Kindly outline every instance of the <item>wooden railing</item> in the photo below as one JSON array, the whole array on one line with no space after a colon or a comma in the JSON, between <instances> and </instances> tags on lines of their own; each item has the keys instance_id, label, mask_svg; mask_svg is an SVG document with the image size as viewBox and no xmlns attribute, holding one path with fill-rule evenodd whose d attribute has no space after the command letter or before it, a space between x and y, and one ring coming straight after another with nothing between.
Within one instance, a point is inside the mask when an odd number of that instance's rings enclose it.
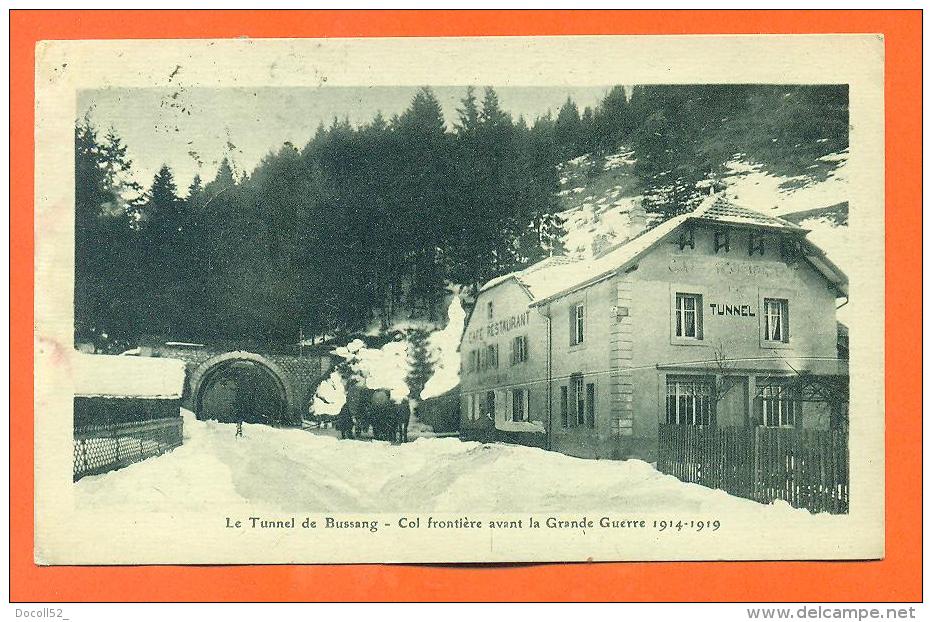
<instances>
[{"instance_id":1,"label":"wooden railing","mask_svg":"<svg viewBox=\"0 0 932 622\"><path fill-rule=\"evenodd\" d=\"M658 469L681 480L721 490L766 504L780 498L795 507L806 508L814 512L847 513L849 500L848 436L846 431L785 428L749 428L660 424Z\"/></svg>"}]
</instances>

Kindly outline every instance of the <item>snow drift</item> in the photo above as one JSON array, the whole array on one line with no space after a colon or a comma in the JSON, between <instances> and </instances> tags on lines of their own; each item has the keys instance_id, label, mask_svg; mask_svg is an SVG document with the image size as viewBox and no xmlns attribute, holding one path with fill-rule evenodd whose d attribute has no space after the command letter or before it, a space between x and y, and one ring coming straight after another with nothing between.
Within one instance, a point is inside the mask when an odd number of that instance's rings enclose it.
<instances>
[{"instance_id":1,"label":"snow drift","mask_svg":"<svg viewBox=\"0 0 932 622\"><path fill-rule=\"evenodd\" d=\"M77 506L103 510L181 513L211 507L257 511L409 512L422 511L453 512L624 512L628 514L698 515L781 522L787 528L797 523L803 529L815 522L823 524L846 517L810 514L781 502L768 506L688 483L660 473L642 460L606 461L583 460L524 446L487 445L450 438L423 438L401 445L336 439L299 430L244 424L244 437L235 437L236 425L199 420L184 410L185 444L171 453L102 475L86 477L75 484Z\"/></svg>"}]
</instances>

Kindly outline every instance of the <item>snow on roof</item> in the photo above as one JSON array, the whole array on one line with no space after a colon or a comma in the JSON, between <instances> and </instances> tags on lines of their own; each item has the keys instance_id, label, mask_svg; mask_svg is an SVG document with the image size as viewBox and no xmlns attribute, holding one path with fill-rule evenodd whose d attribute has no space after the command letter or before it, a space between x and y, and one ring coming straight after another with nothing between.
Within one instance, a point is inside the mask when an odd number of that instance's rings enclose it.
<instances>
[{"instance_id":1,"label":"snow on roof","mask_svg":"<svg viewBox=\"0 0 932 622\"><path fill-rule=\"evenodd\" d=\"M512 277L522 284L536 305L594 283L610 276L623 266L635 260L688 220L701 220L785 230L805 234L806 230L787 220L764 214L729 201L723 195L710 195L696 210L670 219L638 235L608 249L600 255L592 259L575 261L564 257L552 257L520 271L497 277L481 288L480 293ZM826 278L837 285L842 292L846 292L847 277L825 257L825 253L813 244L807 243L813 252L805 256Z\"/></svg>"},{"instance_id":2,"label":"snow on roof","mask_svg":"<svg viewBox=\"0 0 932 622\"><path fill-rule=\"evenodd\" d=\"M552 256L521 270L506 274L492 279L480 288L480 293L508 280L515 279L528 293L532 299L547 295L546 293L554 281L561 281L575 273L578 269L581 262L565 256Z\"/></svg>"},{"instance_id":3,"label":"snow on roof","mask_svg":"<svg viewBox=\"0 0 932 622\"><path fill-rule=\"evenodd\" d=\"M185 363L178 359L75 353L72 364L74 395L80 397L108 397L161 398L173 399L181 397L185 380Z\"/></svg>"}]
</instances>

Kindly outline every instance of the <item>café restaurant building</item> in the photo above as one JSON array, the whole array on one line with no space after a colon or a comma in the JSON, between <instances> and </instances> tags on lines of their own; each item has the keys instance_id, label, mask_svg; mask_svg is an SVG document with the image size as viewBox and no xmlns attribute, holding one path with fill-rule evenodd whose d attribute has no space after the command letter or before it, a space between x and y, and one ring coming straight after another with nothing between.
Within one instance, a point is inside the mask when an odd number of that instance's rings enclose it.
<instances>
[{"instance_id":1,"label":"caf\u00e9 restaurant building","mask_svg":"<svg viewBox=\"0 0 932 622\"><path fill-rule=\"evenodd\" d=\"M464 330L461 345L461 431L465 438L528 444L583 457L656 459L659 424L828 428L847 425L847 408L830 393L841 386L847 393L847 361L838 357L836 308L848 300L847 276L806 238L806 230L793 223L711 197L698 210L671 219L585 261L556 256L484 284Z\"/></svg>"}]
</instances>

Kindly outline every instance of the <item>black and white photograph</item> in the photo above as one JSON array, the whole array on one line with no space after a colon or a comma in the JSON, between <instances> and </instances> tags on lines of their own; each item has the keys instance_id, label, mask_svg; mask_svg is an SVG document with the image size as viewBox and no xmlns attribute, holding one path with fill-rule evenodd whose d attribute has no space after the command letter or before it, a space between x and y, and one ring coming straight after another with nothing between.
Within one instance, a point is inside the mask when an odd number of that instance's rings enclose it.
<instances>
[{"instance_id":1,"label":"black and white photograph","mask_svg":"<svg viewBox=\"0 0 932 622\"><path fill-rule=\"evenodd\" d=\"M846 558L883 556L882 320L883 252L882 162L870 148L883 138L872 70L883 51L854 36L849 53L867 58L857 68L833 55L825 67L802 66L813 45L848 50L846 38L662 37L640 47L629 37L580 37L558 43L547 38L432 42L143 42L53 43L39 59L38 76L49 74L49 97L40 103L39 164L55 170L55 191L37 205L37 281L49 284L47 303L37 302L39 376L37 426L54 432L36 443L40 493L37 563L162 563ZM96 553L59 529L65 515L77 533L111 532L115 546ZM687 53L701 42L716 70ZM186 533L159 545L158 533L181 526Z\"/></svg>"}]
</instances>

